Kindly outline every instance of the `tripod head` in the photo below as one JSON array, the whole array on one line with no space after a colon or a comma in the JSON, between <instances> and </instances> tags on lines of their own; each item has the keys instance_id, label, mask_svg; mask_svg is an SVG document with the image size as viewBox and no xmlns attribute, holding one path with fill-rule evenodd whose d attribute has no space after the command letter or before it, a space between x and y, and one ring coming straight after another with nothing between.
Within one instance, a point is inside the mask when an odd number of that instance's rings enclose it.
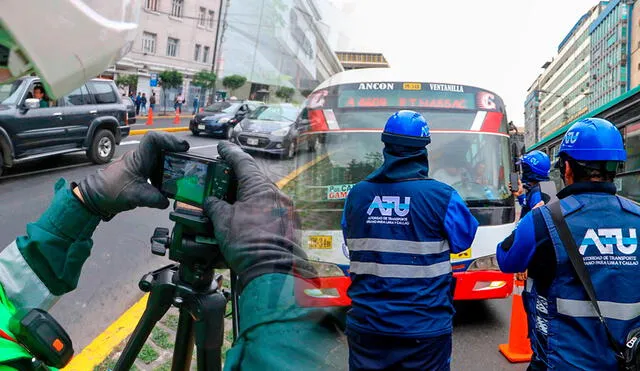
<instances>
[{"instance_id":1,"label":"tripod head","mask_svg":"<svg viewBox=\"0 0 640 371\"><path fill-rule=\"evenodd\" d=\"M227 268L224 258L214 237L212 222L203 214L201 209L183 203L175 202L174 209L170 214L170 219L175 223L171 235L168 228L157 227L151 239L151 252L156 255L165 256L169 248L169 259L180 263L179 276L181 281L190 285L196 289L200 288L205 289L209 287L213 279L214 269L223 269Z\"/></svg>"}]
</instances>

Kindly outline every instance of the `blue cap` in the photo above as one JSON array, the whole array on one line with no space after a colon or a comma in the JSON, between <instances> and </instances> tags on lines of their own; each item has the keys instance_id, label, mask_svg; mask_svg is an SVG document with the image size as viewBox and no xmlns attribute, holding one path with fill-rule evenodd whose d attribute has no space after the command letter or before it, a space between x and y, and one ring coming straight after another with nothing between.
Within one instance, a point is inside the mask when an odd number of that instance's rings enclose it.
<instances>
[{"instance_id":1,"label":"blue cap","mask_svg":"<svg viewBox=\"0 0 640 371\"><path fill-rule=\"evenodd\" d=\"M572 125L566 133L561 144L558 152L558 156L564 154L578 161L609 161L622 162L626 161L626 152L624 148L622 137L618 129L610 122L606 120L598 118L586 118L578 121Z\"/></svg>"},{"instance_id":2,"label":"blue cap","mask_svg":"<svg viewBox=\"0 0 640 371\"><path fill-rule=\"evenodd\" d=\"M387 121L382 136L382 142L387 143L401 145L409 147L426 147L430 142L430 136L428 123L420 113L408 110L401 110L392 115Z\"/></svg>"},{"instance_id":3,"label":"blue cap","mask_svg":"<svg viewBox=\"0 0 640 371\"><path fill-rule=\"evenodd\" d=\"M540 176L544 178L548 178L551 165L548 155L543 152L538 150L534 150L524 155L521 160L521 163L529 166L529 167L533 173Z\"/></svg>"}]
</instances>

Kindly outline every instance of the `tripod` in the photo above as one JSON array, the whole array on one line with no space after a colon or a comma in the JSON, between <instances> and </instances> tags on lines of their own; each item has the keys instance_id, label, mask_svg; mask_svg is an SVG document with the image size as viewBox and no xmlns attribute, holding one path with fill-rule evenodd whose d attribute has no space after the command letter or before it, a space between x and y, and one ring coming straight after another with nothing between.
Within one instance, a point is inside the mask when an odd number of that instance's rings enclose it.
<instances>
[{"instance_id":1,"label":"tripod","mask_svg":"<svg viewBox=\"0 0 640 371\"><path fill-rule=\"evenodd\" d=\"M167 247L170 251L169 259L177 262L144 275L138 284L142 291L150 293L145 310L113 371L122 371L129 370L157 322L161 319L172 305L180 309L171 371L187 371L190 367L194 341L197 349L197 369L203 371L221 370L221 348L223 343L225 310L230 294L221 290L222 276L214 280L215 268L226 268L223 258L214 239L204 236L213 236L212 223L197 210L178 206L170 215L170 220L175 222L172 237L167 228L156 228L151 239L152 253L165 256ZM237 337L237 297L233 294L233 323L234 337ZM236 282L232 273L232 290Z\"/></svg>"}]
</instances>

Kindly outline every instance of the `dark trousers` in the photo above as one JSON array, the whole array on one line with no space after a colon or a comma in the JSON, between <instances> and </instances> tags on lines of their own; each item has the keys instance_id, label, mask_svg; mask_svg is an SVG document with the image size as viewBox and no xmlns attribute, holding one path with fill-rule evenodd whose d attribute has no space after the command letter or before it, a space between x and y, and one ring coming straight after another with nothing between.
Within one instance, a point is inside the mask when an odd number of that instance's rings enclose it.
<instances>
[{"instance_id":1,"label":"dark trousers","mask_svg":"<svg viewBox=\"0 0 640 371\"><path fill-rule=\"evenodd\" d=\"M452 334L447 334L431 338L417 339L359 333L349 330L347 332L349 347L349 371L394 371L409 370L432 371L449 371L452 348Z\"/></svg>"}]
</instances>

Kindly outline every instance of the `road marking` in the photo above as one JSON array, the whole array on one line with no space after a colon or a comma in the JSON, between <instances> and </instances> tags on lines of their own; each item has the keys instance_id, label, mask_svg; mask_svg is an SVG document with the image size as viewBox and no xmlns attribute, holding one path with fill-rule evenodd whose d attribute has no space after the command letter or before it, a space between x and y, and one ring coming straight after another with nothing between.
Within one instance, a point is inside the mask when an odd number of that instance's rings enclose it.
<instances>
[{"instance_id":1,"label":"road marking","mask_svg":"<svg viewBox=\"0 0 640 371\"><path fill-rule=\"evenodd\" d=\"M149 294L145 294L138 302L131 307L77 355L71 361L67 366L61 369L65 371L81 371L92 370L110 355L114 348L118 346L125 338L131 334L143 312L144 312Z\"/></svg>"},{"instance_id":2,"label":"road marking","mask_svg":"<svg viewBox=\"0 0 640 371\"><path fill-rule=\"evenodd\" d=\"M59 167L39 170L23 173L11 175L8 175L0 177L0 181L32 175L36 175L44 173L56 171L60 170L64 170L90 165L90 162L82 162L84 163L75 164Z\"/></svg>"},{"instance_id":3,"label":"road marking","mask_svg":"<svg viewBox=\"0 0 640 371\"><path fill-rule=\"evenodd\" d=\"M119 144L122 145L127 145L138 144L141 142L137 140L132 140L130 141L124 141Z\"/></svg>"},{"instance_id":4,"label":"road marking","mask_svg":"<svg viewBox=\"0 0 640 371\"><path fill-rule=\"evenodd\" d=\"M134 330L144 311L149 294L145 294L137 303L127 310L114 322L77 355L72 360L62 371L79 371L92 370L109 356L117 346L121 344ZM314 159L295 170L275 184L280 188L282 188L301 173L328 157L331 153L327 153ZM209 147L214 145L197 147Z\"/></svg>"},{"instance_id":5,"label":"road marking","mask_svg":"<svg viewBox=\"0 0 640 371\"><path fill-rule=\"evenodd\" d=\"M130 135L141 135L146 133L149 131L155 131L176 132L187 131L190 129L187 127L169 127L167 128L147 129L142 129L130 130Z\"/></svg>"}]
</instances>

